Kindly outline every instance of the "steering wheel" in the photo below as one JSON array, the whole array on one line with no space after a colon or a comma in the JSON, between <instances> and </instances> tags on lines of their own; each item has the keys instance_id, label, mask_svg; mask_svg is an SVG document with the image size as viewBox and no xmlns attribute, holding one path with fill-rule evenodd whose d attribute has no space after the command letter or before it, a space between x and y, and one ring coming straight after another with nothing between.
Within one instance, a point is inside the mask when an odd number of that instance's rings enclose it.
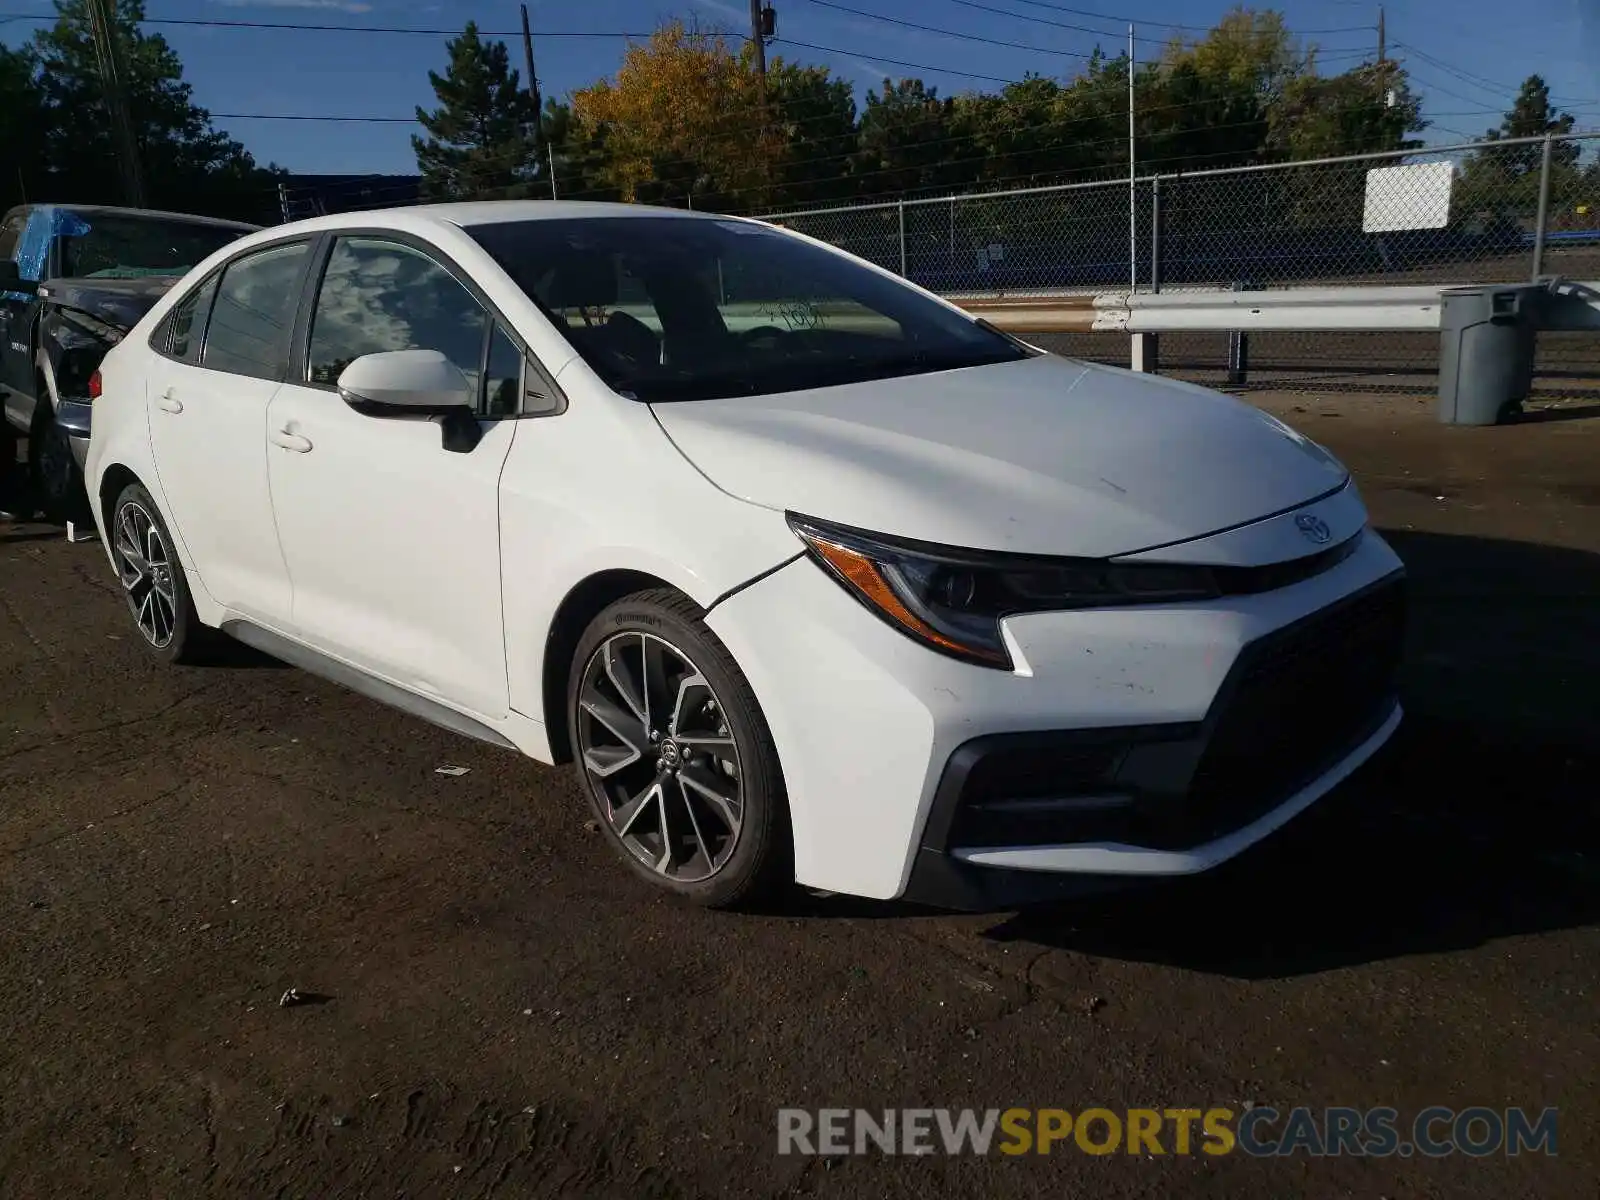
<instances>
[{"instance_id":1,"label":"steering wheel","mask_svg":"<svg viewBox=\"0 0 1600 1200\"><path fill-rule=\"evenodd\" d=\"M761 325L743 331L738 335L742 341L752 342L764 339L783 338L787 336L788 331L773 325Z\"/></svg>"}]
</instances>

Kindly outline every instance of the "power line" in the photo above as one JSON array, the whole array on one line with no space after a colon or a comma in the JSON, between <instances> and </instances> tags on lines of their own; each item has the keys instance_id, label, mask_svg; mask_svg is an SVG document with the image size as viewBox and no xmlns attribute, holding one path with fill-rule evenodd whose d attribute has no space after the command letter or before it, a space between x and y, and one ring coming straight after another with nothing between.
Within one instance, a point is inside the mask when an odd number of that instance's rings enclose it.
<instances>
[{"instance_id":1,"label":"power line","mask_svg":"<svg viewBox=\"0 0 1600 1200\"><path fill-rule=\"evenodd\" d=\"M1014 0L1014 2L1033 7L1117 23L1125 27L1129 22L1137 26L1208 32L1216 25L1199 25L1159 21L1129 13L1109 14L1049 3L1044 0ZM1353 26L1301 31L1303 36L1372 31L1373 26Z\"/></svg>"},{"instance_id":2,"label":"power line","mask_svg":"<svg viewBox=\"0 0 1600 1200\"><path fill-rule=\"evenodd\" d=\"M1019 80L889 58L866 51L848 50L784 38L774 39L781 45L789 45L824 53L838 54L858 58L879 64L887 64L924 71L953 75L1001 84L1017 84Z\"/></svg>"},{"instance_id":3,"label":"power line","mask_svg":"<svg viewBox=\"0 0 1600 1200\"><path fill-rule=\"evenodd\" d=\"M997 15L1006 16L1017 20L1040 24L1072 31L1088 33L1100 37L1112 37L1121 42L1125 36L1125 30L1099 30L1090 27L1012 11L971 0L949 0L949 2L964 7ZM1139 43L1165 47L1171 42L1172 38L1136 36L1134 40ZM1334 48L1337 53L1347 48Z\"/></svg>"},{"instance_id":4,"label":"power line","mask_svg":"<svg viewBox=\"0 0 1600 1200\"><path fill-rule=\"evenodd\" d=\"M1088 60L1092 55L1079 52L1052 49L1023 43L986 37L922 24L864 10L837 3L833 0L806 0L809 3L844 12L855 16L960 40L974 42L1027 51Z\"/></svg>"},{"instance_id":5,"label":"power line","mask_svg":"<svg viewBox=\"0 0 1600 1200\"><path fill-rule=\"evenodd\" d=\"M195 18L142 18L139 25L355 33L369 33L458 37L464 32L462 28L450 29L342 24L254 21ZM535 36L546 38L598 39L649 38L651 33L598 31L535 31ZM54 23L58 18L57 14L24 14L0 13L0 20L28 20ZM506 31L478 29L479 36L495 38L520 38L522 30Z\"/></svg>"},{"instance_id":6,"label":"power line","mask_svg":"<svg viewBox=\"0 0 1600 1200\"><path fill-rule=\"evenodd\" d=\"M400 117L348 115L290 114L238 113L215 112L210 114L214 119L235 120L298 121L316 121L336 123L406 124L414 125L419 123L416 117Z\"/></svg>"},{"instance_id":7,"label":"power line","mask_svg":"<svg viewBox=\"0 0 1600 1200\"><path fill-rule=\"evenodd\" d=\"M1514 85L1498 83L1455 66L1412 45L1397 41L1394 45L1408 50L1418 58L1438 69L1465 83L1496 94L1497 98L1507 96L1514 96L1520 90L1521 84ZM1552 95L1549 101L1556 104L1575 104L1579 105L1600 103L1596 98L1584 98L1564 97Z\"/></svg>"}]
</instances>

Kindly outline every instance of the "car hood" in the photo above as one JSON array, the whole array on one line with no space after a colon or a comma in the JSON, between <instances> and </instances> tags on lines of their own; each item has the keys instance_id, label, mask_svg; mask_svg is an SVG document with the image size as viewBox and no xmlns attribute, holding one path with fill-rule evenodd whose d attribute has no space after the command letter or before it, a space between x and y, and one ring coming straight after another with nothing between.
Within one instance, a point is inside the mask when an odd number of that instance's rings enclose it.
<instances>
[{"instance_id":1,"label":"car hood","mask_svg":"<svg viewBox=\"0 0 1600 1200\"><path fill-rule=\"evenodd\" d=\"M1089 557L1121 555L1203 536L1296 507L1342 486L1348 474L1329 454L1271 417L1230 397L1177 381L1043 355L1015 362L766 396L655 404L653 410L669 438L720 489L745 501L888 534L966 548Z\"/></svg>"}]
</instances>

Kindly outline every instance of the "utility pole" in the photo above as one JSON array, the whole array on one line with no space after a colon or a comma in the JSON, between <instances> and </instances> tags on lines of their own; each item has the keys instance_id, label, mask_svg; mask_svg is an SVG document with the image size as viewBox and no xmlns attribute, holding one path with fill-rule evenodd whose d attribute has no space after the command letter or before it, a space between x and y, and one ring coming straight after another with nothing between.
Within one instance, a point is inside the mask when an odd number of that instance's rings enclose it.
<instances>
[{"instance_id":1,"label":"utility pole","mask_svg":"<svg viewBox=\"0 0 1600 1200\"><path fill-rule=\"evenodd\" d=\"M756 53L757 69L759 78L764 90L766 76L765 36L762 0L750 0L751 37Z\"/></svg>"},{"instance_id":2,"label":"utility pole","mask_svg":"<svg viewBox=\"0 0 1600 1200\"><path fill-rule=\"evenodd\" d=\"M540 157L539 153L542 137L542 105L535 67L528 9L526 4L521 4L521 14L522 34L527 76L527 85L533 111L533 159L536 166ZM552 177L552 197L554 194L554 183Z\"/></svg>"},{"instance_id":3,"label":"utility pole","mask_svg":"<svg viewBox=\"0 0 1600 1200\"><path fill-rule=\"evenodd\" d=\"M1137 251L1135 126L1135 26L1130 23L1128 30L1128 137L1129 159L1129 237L1130 259L1130 290L1136 291L1138 286Z\"/></svg>"},{"instance_id":4,"label":"utility pole","mask_svg":"<svg viewBox=\"0 0 1600 1200\"><path fill-rule=\"evenodd\" d=\"M144 191L136 137L124 92L121 48L115 21L114 0L86 0L86 10L106 107L117 149L117 155L126 203L132 207L144 207Z\"/></svg>"},{"instance_id":5,"label":"utility pole","mask_svg":"<svg viewBox=\"0 0 1600 1200\"><path fill-rule=\"evenodd\" d=\"M1378 9L1377 38L1377 61L1380 69L1385 65L1386 57L1386 17L1384 7L1380 5Z\"/></svg>"}]
</instances>

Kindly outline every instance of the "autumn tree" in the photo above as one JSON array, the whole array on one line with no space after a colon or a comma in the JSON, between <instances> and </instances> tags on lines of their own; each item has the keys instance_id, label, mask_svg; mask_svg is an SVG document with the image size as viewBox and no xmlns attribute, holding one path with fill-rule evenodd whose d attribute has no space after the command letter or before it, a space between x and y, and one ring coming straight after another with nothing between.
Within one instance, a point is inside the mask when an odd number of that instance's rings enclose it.
<instances>
[{"instance_id":1,"label":"autumn tree","mask_svg":"<svg viewBox=\"0 0 1600 1200\"><path fill-rule=\"evenodd\" d=\"M461 36L446 43L449 63L445 74L429 71L429 79L440 106L431 112L418 107L415 116L429 136L412 138L425 196L436 199L519 198L541 194L533 185L539 169L534 142L534 113L531 98L520 86L517 71L511 67L505 43L483 41L474 22L468 22Z\"/></svg>"},{"instance_id":2,"label":"autumn tree","mask_svg":"<svg viewBox=\"0 0 1600 1200\"><path fill-rule=\"evenodd\" d=\"M763 114L758 77L748 47L736 53L723 35L686 28L680 20L660 27L646 42L630 44L614 79L604 79L573 94L573 112L587 137L605 146L605 162L597 171L599 179L625 199L663 203L758 208L767 203L783 148L781 130Z\"/></svg>"}]
</instances>

